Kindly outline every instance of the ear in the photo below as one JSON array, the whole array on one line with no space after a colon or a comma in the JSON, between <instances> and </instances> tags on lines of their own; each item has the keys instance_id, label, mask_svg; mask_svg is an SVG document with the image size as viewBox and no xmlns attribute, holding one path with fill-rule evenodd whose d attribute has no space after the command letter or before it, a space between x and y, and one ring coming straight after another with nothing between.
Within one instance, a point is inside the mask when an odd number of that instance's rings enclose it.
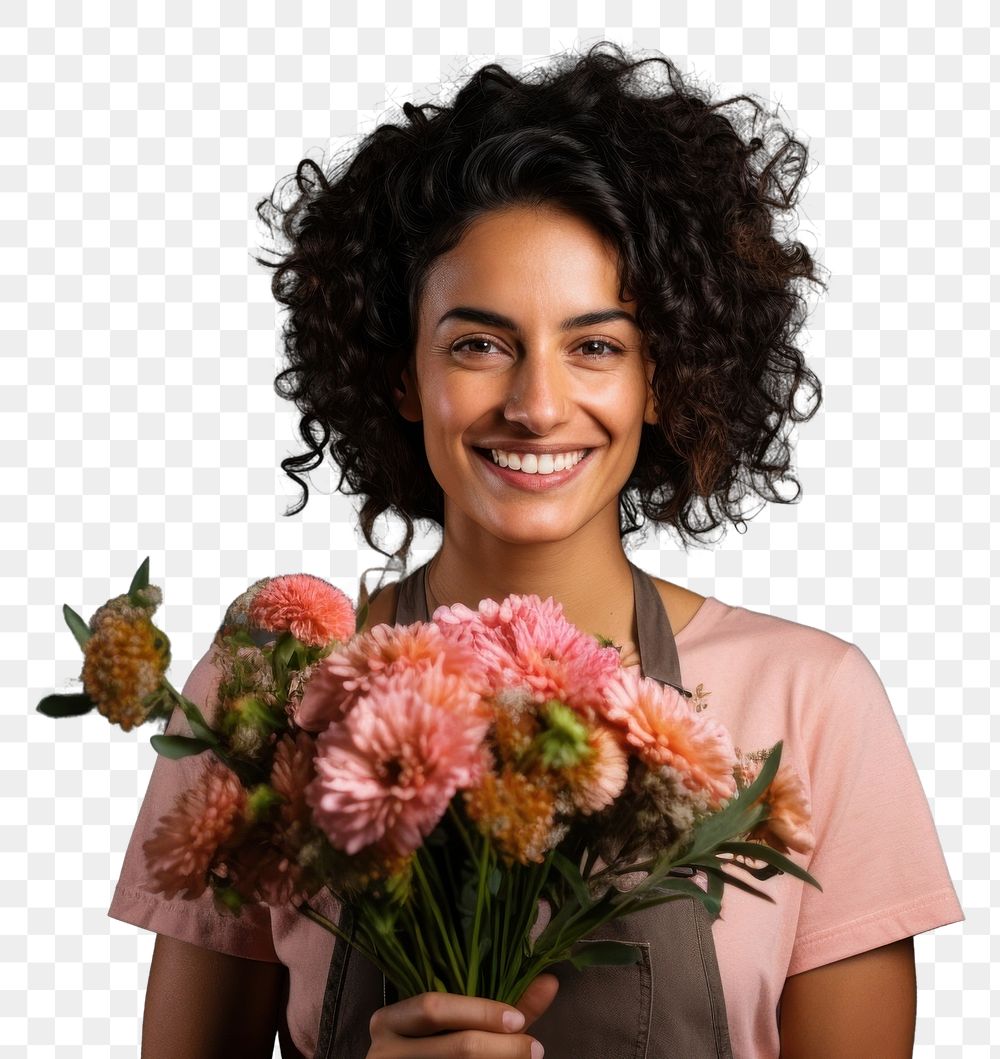
<instances>
[{"instance_id":1,"label":"ear","mask_svg":"<svg viewBox=\"0 0 1000 1059\"><path fill-rule=\"evenodd\" d=\"M413 422L419 422L422 418L421 407L414 369L415 363L412 353L399 375L402 386L394 385L392 389L397 408L404 419Z\"/></svg>"}]
</instances>

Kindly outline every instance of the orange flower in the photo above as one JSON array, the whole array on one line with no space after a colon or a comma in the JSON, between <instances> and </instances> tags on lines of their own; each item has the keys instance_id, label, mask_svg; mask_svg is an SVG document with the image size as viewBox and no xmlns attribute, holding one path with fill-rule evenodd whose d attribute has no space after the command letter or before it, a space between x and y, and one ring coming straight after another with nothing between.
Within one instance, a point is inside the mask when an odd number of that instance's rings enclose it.
<instances>
[{"instance_id":1,"label":"orange flower","mask_svg":"<svg viewBox=\"0 0 1000 1059\"><path fill-rule=\"evenodd\" d=\"M462 792L467 813L483 833L490 835L500 853L510 861L542 863L547 850L556 844L557 836L554 828L555 798L552 791L505 765L499 775L491 769L486 770L479 784Z\"/></svg>"},{"instance_id":2,"label":"orange flower","mask_svg":"<svg viewBox=\"0 0 1000 1059\"><path fill-rule=\"evenodd\" d=\"M84 662L81 676L85 691L103 715L126 731L145 722L154 704L143 701L160 687L170 660L170 645L166 635L152 624L148 609L131 605L126 594L110 600L96 611L90 622L91 634L84 647Z\"/></svg>"},{"instance_id":3,"label":"orange flower","mask_svg":"<svg viewBox=\"0 0 1000 1059\"><path fill-rule=\"evenodd\" d=\"M794 851L805 854L812 852L815 843L811 827L811 804L800 776L794 766L782 760L771 783L755 802L766 802L769 808L769 816L748 834L748 839L762 841L784 854ZM762 762L739 755L738 771L745 787L758 776Z\"/></svg>"}]
</instances>

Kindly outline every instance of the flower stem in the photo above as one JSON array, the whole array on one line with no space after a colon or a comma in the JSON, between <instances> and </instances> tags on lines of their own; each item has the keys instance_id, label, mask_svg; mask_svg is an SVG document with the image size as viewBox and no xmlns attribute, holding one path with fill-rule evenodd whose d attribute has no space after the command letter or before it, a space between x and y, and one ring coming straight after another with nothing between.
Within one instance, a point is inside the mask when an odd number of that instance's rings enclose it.
<instances>
[{"instance_id":1,"label":"flower stem","mask_svg":"<svg viewBox=\"0 0 1000 1059\"><path fill-rule=\"evenodd\" d=\"M479 875L476 907L470 949L470 960L466 990L466 994L470 996L477 995L477 984L479 965L479 934L482 917L483 907L488 898L487 879L490 857L490 841L488 835L484 835Z\"/></svg>"},{"instance_id":2,"label":"flower stem","mask_svg":"<svg viewBox=\"0 0 1000 1059\"><path fill-rule=\"evenodd\" d=\"M456 953L456 947L452 943L452 932L446 926L442 918L438 897L430 885L421 863L422 846L418 851L413 861L414 874L422 890L425 901L440 930L440 937L445 946L456 984L461 983L464 977L463 970L464 962L461 957L461 948Z\"/></svg>"}]
</instances>

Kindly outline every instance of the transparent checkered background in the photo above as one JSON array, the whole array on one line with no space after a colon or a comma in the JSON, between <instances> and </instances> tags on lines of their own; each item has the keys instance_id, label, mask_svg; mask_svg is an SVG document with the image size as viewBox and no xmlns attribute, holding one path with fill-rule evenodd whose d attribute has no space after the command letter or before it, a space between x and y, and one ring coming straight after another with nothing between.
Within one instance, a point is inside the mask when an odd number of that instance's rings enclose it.
<instances>
[{"instance_id":1,"label":"transparent checkered background","mask_svg":"<svg viewBox=\"0 0 1000 1059\"><path fill-rule=\"evenodd\" d=\"M88 617L150 555L152 578L167 589L159 617L173 640L172 680L178 688L209 642L227 602L258 576L307 570L350 590L380 556L359 544L352 501L334 494L329 469L312 477L319 490L300 516L282 517L299 492L277 466L296 446L294 411L273 393L277 322L266 273L250 259L263 238L252 207L307 154L338 151L406 101L434 99L484 61L519 67L604 37L666 54L723 93L749 90L777 102L812 154L798 233L832 272L829 296L815 299L807 350L826 390L823 408L797 435L802 501L763 512L714 548L685 556L664 537L635 556L650 571L721 599L817 626L858 643L882 674L919 769L968 921L916 936L919 1003L916 1056L986 1056L997 1007L990 880L997 872L991 707L991 575L996 554L991 522L991 255L996 41L985 2L685 2L380 3L97 3L7 0L0 7L0 174L3 524L2 642L4 761L2 776L2 1049L4 1056L136 1056L154 934L107 918L106 909L155 757L145 731L125 735L95 715L56 723L33 712L38 700L79 674L81 656L60 614L64 601ZM426 559L437 542L423 539L416 560Z\"/></svg>"}]
</instances>

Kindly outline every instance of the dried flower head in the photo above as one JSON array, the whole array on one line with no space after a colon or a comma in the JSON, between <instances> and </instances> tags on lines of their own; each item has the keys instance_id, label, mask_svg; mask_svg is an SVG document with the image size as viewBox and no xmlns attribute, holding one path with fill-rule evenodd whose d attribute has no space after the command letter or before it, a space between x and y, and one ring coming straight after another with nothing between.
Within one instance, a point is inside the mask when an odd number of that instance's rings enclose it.
<instances>
[{"instance_id":1,"label":"dried flower head","mask_svg":"<svg viewBox=\"0 0 1000 1059\"><path fill-rule=\"evenodd\" d=\"M499 772L488 769L484 771L480 782L462 794L466 812L482 833L490 836L498 851L508 864L518 862L525 865L531 862L542 863L546 853L560 840L555 831L555 797L551 788L508 766L503 766Z\"/></svg>"},{"instance_id":2,"label":"dried flower head","mask_svg":"<svg viewBox=\"0 0 1000 1059\"><path fill-rule=\"evenodd\" d=\"M84 647L84 661L81 677L86 693L104 716L127 731L146 720L154 704L146 700L160 687L170 661L170 644L165 634L151 623L149 607L133 605L126 594L110 600L96 611L90 622L91 634ZM151 598L158 597L158 588Z\"/></svg>"}]
</instances>

